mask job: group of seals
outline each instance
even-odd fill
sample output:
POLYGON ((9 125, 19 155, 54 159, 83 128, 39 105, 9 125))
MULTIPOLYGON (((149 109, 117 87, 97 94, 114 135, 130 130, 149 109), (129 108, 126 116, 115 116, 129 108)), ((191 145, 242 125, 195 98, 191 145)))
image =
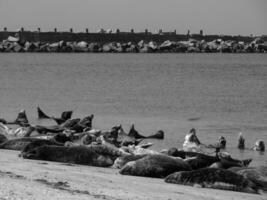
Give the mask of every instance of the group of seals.
MULTIPOLYGON (((264 152, 265 150, 265 144, 263 140, 257 140, 254 145, 255 146, 251 147, 252 150, 257 151, 264 152)), ((240 131, 238 138, 238 148, 242 150, 245 149, 245 140, 241 132, 240 131)))
MULTIPOLYGON (((31 125, 28 120, 25 111, 20 112, 16 120, 10 123, 1 118, 0 122, 7 124, 16 124, 27 128, 27 133, 21 138, 9 139, 4 135, 0 135, 0 148, 22 151, 20 155, 26 159, 32 159, 70 163, 102 167, 113 167, 121 170, 118 172, 123 175, 128 175, 149 177, 164 178, 167 183, 172 183, 188 185, 192 185, 197 184, 205 187, 255 193, 260 189, 267 189, 265 178, 267 175, 261 172, 259 175, 259 169, 254 169, 250 171, 246 170, 252 159, 239 160, 235 159, 218 151, 226 147, 226 139, 220 136, 218 144, 206 146, 209 148, 216 148, 216 154, 212 155, 173 148, 169 149, 166 153, 158 152, 147 148, 152 144, 140 145, 141 141, 147 138, 164 139, 164 132, 160 130, 155 134, 149 136, 145 136, 139 133, 132 124, 128 135, 123 129, 121 125, 113 126, 110 131, 101 131, 92 129, 92 121, 95 115, 89 115, 83 118, 71 119, 72 111, 64 111, 59 118, 51 117, 45 113, 38 107, 38 117, 40 120, 45 118, 55 120, 57 125, 51 126, 31 125), (46 138, 32 137, 32 132, 45 135, 46 138), (232 167, 239 168, 239 170, 231 170, 232 167)), ((191 129, 189 134, 187 135, 185 144, 203 145, 197 137, 195 129, 191 129)))

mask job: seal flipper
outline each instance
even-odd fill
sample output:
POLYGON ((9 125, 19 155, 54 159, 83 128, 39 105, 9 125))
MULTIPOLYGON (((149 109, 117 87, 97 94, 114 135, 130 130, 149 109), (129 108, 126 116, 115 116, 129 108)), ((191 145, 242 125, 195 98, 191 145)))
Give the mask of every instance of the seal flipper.
POLYGON ((13 122, 16 124, 20 124, 18 125, 25 126, 29 124, 29 123, 26 113, 26 111, 25 110, 21 110, 18 114, 18 115, 15 121, 13 122))
POLYGON ((156 131, 158 132, 154 134, 146 137, 146 138, 159 139, 164 139, 164 132, 162 130, 158 130, 160 131, 156 131))
POLYGON ((41 110, 39 106, 37 108, 38 115, 38 119, 49 119, 52 117, 50 117, 41 110))
POLYGON ((63 113, 62 111, 61 118, 61 119, 65 120, 65 121, 69 119, 71 119, 73 112, 74 111, 64 111, 63 113))
POLYGON ((134 125, 133 123, 129 131, 128 135, 131 137, 133 137, 137 139, 143 139, 147 137, 144 136, 139 134, 138 131, 135 130, 134 125))

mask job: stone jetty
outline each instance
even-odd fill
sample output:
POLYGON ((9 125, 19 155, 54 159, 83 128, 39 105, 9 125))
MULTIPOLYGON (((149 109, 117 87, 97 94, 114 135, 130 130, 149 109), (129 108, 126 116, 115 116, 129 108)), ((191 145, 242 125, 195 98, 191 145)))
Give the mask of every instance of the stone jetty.
POLYGON ((69 32, 58 32, 56 28, 54 32, 41 32, 40 28, 37 32, 28 32, 22 29, 18 32, 8 32, 4 28, 4 32, 0 32, 0 52, 81 52, 125 53, 220 53, 267 53, 267 42, 265 36, 259 37, 225 36, 208 35, 204 36, 202 31, 198 34, 177 35, 176 32, 160 32, 156 34, 152 34, 147 30, 143 33, 135 33, 133 29, 128 33, 124 33, 119 30, 115 32, 101 30, 96 33, 89 33, 89 29, 86 29, 86 33, 74 33, 72 28, 69 32))

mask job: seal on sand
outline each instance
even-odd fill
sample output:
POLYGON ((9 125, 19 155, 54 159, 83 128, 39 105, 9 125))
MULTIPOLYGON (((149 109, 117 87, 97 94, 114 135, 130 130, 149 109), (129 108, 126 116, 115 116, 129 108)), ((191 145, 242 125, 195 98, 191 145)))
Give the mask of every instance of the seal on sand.
POLYGON ((25 110, 21 110, 18 114, 17 118, 15 119, 14 123, 19 125, 22 126, 27 126, 29 123, 26 113, 26 112, 25 110))
POLYGON ((218 157, 206 155, 204 154, 198 153, 197 156, 185 159, 184 161, 190 165, 192 169, 199 169, 207 167, 216 162, 218 162, 221 160, 218 157))
POLYGON ((37 142, 38 144, 38 146, 45 145, 51 145, 49 144, 57 145, 58 143, 56 142, 44 139, 35 138, 25 137, 26 138, 21 138, 11 139, 4 142, 0 144, 0 149, 18 150, 19 151, 23 150, 27 145, 33 142, 37 142))
POLYGON ((241 175, 248 179, 254 183, 261 189, 265 191, 267 191, 267 167, 265 166, 261 166, 259 167, 248 167, 250 168, 245 167, 239 168, 241 167, 235 167, 228 169, 231 171, 241 175))
POLYGON ((165 177, 170 174, 177 171, 184 171, 191 170, 191 167, 185 162, 181 159, 180 158, 176 158, 161 154, 156 154, 152 155, 148 155, 143 158, 139 159, 135 161, 128 162, 120 171, 119 173, 125 175, 141 176, 148 177, 156 177, 161 178, 165 177))
POLYGON ((73 111, 66 111, 62 112, 61 117, 57 117, 59 118, 55 117, 51 116, 51 117, 44 113, 38 105, 37 109, 38 115, 38 119, 54 119, 52 120, 56 121, 56 123, 60 125, 61 124, 68 120, 68 119, 72 119, 71 118, 73 111))
POLYGON ((139 155, 127 155, 118 157, 114 162, 113 167, 113 168, 120 169, 126 164, 129 162, 138 160, 148 155, 144 154, 141 154, 139 155))
POLYGON ((92 121, 94 117, 93 113, 92 115, 87 116, 85 117, 76 124, 69 129, 72 130, 78 133, 79 132, 83 132, 85 129, 90 130, 92 129, 92 121))
POLYGON ((196 184, 200 185, 203 187, 209 188, 229 190, 236 191, 251 193, 257 193, 258 191, 258 187, 252 182, 249 179, 245 178, 241 175, 235 173, 228 170, 223 169, 206 168, 192 171, 183 171, 174 173, 165 178, 165 182, 186 185, 190 185, 192 186, 196 184))
POLYGON ((69 129, 73 128, 76 124, 80 122, 80 119, 78 118, 74 118, 76 119, 70 119, 65 122, 64 123, 60 125, 46 126, 39 125, 33 126, 36 131, 41 134, 45 134, 49 132, 52 133, 60 133, 67 129, 69 129))
POLYGON ((49 146, 45 145, 34 149, 24 153, 22 158, 32 159, 52 161, 77 164, 93 166, 106 167, 112 166, 116 158, 122 155, 122 154, 119 150, 110 148, 110 147, 102 145, 77 146, 66 147, 58 146, 49 146))
POLYGON ((248 159, 240 160, 232 158, 230 155, 223 153, 219 153, 218 156, 218 158, 221 160, 214 163, 209 167, 212 168, 218 168, 227 169, 233 167, 248 167, 248 166, 252 160, 253 159, 248 159))
POLYGON ((6 136, 2 134, 0 134, 0 144, 8 140, 6 136))
POLYGON ((156 133, 149 136, 144 136, 140 134, 139 133, 139 132, 135 130, 134 125, 133 123, 129 131, 128 135, 137 139, 147 139, 145 138, 149 139, 147 138, 154 139, 164 139, 164 132, 161 130, 157 131, 156 133))

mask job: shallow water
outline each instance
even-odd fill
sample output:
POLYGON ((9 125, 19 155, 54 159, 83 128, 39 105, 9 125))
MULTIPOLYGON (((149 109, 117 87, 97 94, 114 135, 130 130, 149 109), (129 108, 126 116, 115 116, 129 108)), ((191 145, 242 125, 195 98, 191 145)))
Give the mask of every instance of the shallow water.
POLYGON ((165 130, 166 136, 165 141, 153 141, 155 144, 153 148, 160 149, 171 147, 181 147, 185 134, 193 127, 197 128, 199 139, 206 144, 215 143, 221 134, 227 138, 227 151, 239 158, 254 158, 252 165, 267 164, 266 154, 247 150, 241 152, 236 148, 238 132, 242 132, 246 140, 246 147, 251 147, 257 139, 263 139, 267 145, 267 54, 262 54, 40 54, 0 54, 0 116, 10 120, 14 119, 20 109, 26 109, 28 115, 33 123, 41 123, 36 121, 37 115, 36 108, 37 104, 48 114, 58 116, 62 111, 70 109, 74 110, 74 116, 80 117, 93 113, 95 117, 93 127, 100 129, 108 129, 113 125, 121 123, 126 131, 133 122, 137 129, 144 134, 148 135, 160 129, 165 130))

